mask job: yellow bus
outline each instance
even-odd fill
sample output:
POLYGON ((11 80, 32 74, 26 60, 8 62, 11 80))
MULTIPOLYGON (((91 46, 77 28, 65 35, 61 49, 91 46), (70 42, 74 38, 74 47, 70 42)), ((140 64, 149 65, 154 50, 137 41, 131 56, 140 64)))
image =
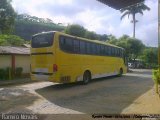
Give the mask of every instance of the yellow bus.
POLYGON ((125 52, 123 48, 103 42, 101 42, 97 40, 91 40, 83 38, 73 36, 63 33, 55 31, 50 31, 52 32, 45 32, 37 34, 32 36, 31 47, 31 79, 34 80, 48 80, 53 82, 62 83, 68 83, 81 81, 85 84, 87 84, 91 79, 110 76, 116 75, 120 75, 120 76, 125 73, 126 73, 126 69, 125 52))

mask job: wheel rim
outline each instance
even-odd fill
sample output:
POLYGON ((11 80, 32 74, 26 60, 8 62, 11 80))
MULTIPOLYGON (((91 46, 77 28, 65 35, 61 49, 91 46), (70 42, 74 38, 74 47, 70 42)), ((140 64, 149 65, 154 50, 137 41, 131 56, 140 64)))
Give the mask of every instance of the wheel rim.
POLYGON ((84 77, 84 83, 87 83, 88 80, 86 79, 88 79, 86 74, 84 77))
POLYGON ((123 70, 121 68, 120 70, 120 75, 124 74, 123 73, 123 70))
POLYGON ((88 73, 85 73, 84 76, 84 81, 83 81, 85 84, 89 82, 90 78, 88 73))

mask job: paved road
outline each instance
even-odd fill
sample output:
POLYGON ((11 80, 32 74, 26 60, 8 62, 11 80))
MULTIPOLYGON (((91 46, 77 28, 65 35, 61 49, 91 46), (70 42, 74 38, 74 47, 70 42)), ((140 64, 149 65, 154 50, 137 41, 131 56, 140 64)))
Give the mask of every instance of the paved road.
POLYGON ((91 113, 89 114, 96 113, 120 113, 131 104, 140 96, 145 93, 153 87, 153 82, 151 78, 151 70, 135 70, 131 73, 128 73, 121 77, 113 77, 97 79, 93 80, 90 84, 86 85, 74 84, 57 84, 50 82, 43 82, 33 83, 22 85, 12 86, 4 88, 0 88, 0 112, 10 112, 14 113, 17 112, 26 112, 31 113, 29 112, 42 113, 55 113, 53 114, 61 113, 65 113, 67 114, 72 113, 77 114, 82 113, 91 113))

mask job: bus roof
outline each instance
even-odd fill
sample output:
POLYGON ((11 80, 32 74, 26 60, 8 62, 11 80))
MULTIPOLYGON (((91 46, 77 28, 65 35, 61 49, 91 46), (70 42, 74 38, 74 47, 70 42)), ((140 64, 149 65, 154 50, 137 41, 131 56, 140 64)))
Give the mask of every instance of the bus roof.
POLYGON ((77 38, 82 40, 91 42, 101 44, 115 47, 119 48, 124 49, 124 48, 111 44, 97 40, 92 40, 85 38, 75 36, 67 34, 62 32, 56 31, 50 31, 46 32, 43 32, 33 35, 33 37, 37 35, 48 33, 57 33, 61 35, 68 36, 68 37, 77 38))

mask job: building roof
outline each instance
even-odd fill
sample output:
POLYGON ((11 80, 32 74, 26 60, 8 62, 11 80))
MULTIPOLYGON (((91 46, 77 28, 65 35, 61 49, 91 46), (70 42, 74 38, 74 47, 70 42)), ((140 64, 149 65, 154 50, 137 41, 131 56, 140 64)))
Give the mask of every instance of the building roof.
POLYGON ((145 1, 143 0, 97 0, 113 8, 118 10, 132 5, 145 1))
POLYGON ((29 44, 23 44, 22 47, 30 48, 32 46, 29 44))
POLYGON ((0 46, 0 54, 16 54, 25 55, 29 55, 30 53, 30 48, 21 47, 17 47, 5 46, 0 46))

